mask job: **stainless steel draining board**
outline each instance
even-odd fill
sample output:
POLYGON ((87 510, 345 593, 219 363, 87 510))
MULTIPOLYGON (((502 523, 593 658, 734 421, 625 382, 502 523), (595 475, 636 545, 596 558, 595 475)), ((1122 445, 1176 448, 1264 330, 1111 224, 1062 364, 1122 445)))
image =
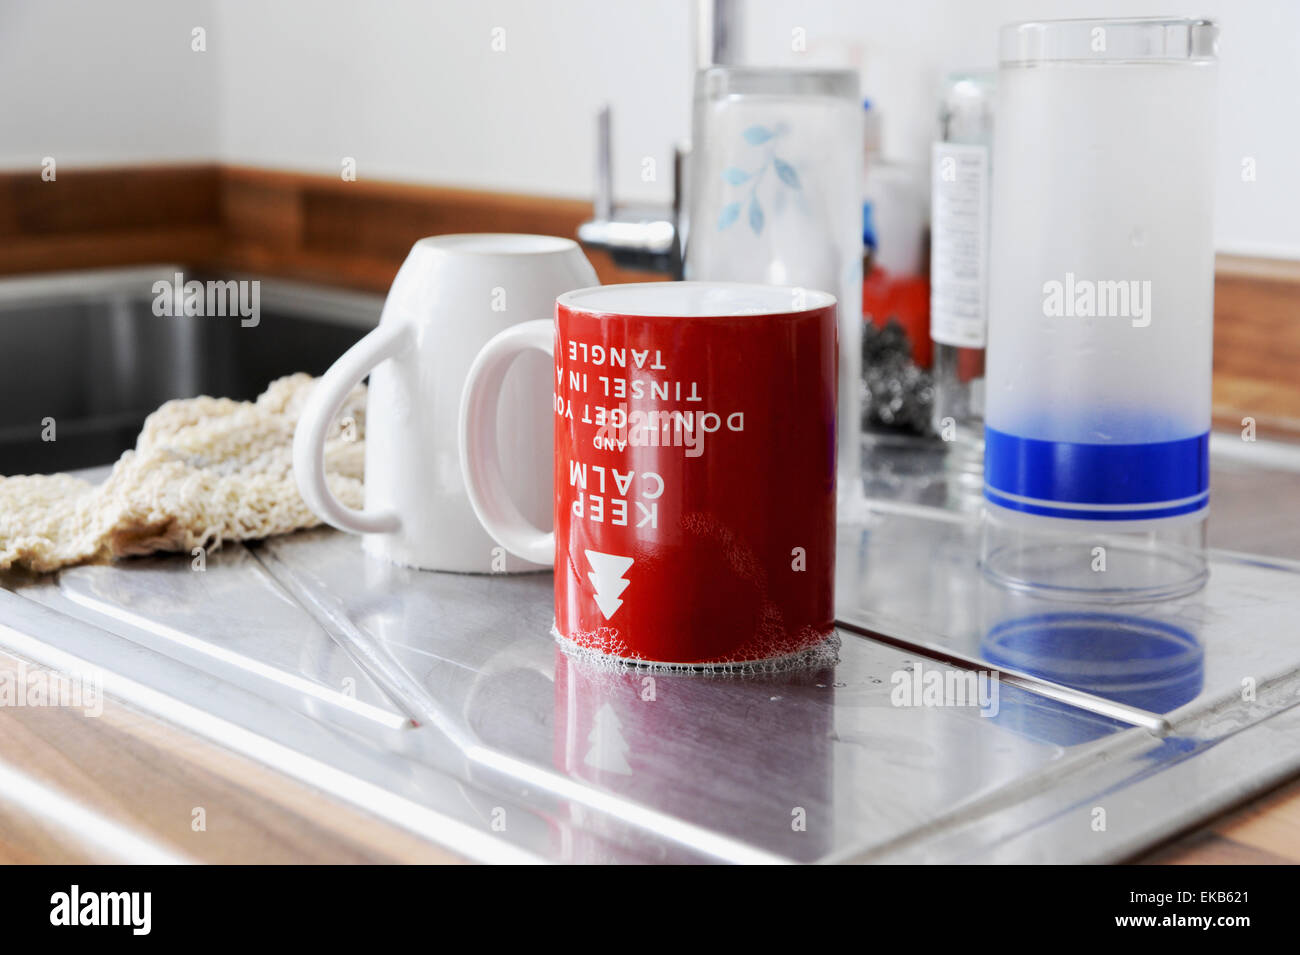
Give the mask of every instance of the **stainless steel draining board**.
POLYGON ((1067 665, 1008 667, 981 655, 979 583, 969 575, 969 526, 944 511, 884 508, 841 534, 841 611, 847 625, 882 639, 845 629, 839 665, 821 671, 747 679, 614 673, 571 662, 549 640, 551 586, 547 575, 500 577, 421 573, 363 557, 357 539, 321 530, 210 555, 202 572, 186 558, 155 558, 69 570, 46 580, 8 576, 0 593, 0 643, 25 657, 73 672, 95 669, 109 691, 473 858, 496 861, 1104 861, 1122 858, 1290 774, 1300 763, 1300 719, 1293 679, 1300 652, 1292 652, 1300 579, 1293 565, 1217 554, 1201 608, 1170 610, 1195 636, 1174 677, 1148 665, 1107 684, 1084 666, 1080 681, 1067 665), (945 674, 1001 666, 997 713, 968 706, 893 706, 894 682, 918 668, 945 674), (1238 673, 1258 681, 1253 702, 1233 695, 1238 673))

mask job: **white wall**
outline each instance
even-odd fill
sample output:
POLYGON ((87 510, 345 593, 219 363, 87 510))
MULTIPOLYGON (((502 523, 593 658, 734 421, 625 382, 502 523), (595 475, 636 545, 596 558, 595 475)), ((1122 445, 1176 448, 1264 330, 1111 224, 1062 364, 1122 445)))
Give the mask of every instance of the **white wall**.
POLYGON ((191 28, 208 18, 209 0, 135 0, 116 4, 96 0, 3 0, 0 4, 0 169, 36 168, 49 155, 60 165, 80 166, 157 161, 188 161, 211 158, 220 148, 216 116, 218 65, 211 57, 191 51, 191 28))
MULTIPOLYGON (((359 175, 559 195, 588 196, 592 190, 593 115, 603 101, 615 110, 615 183, 620 199, 666 200, 672 142, 688 136, 693 12, 690 0, 174 0, 5 0, 0 5, 0 167, 33 167, 49 154, 70 165, 217 157, 233 162, 336 173, 344 156, 356 159, 359 175), (190 51, 190 29, 200 24, 208 30, 208 53, 190 51), (642 159, 656 158, 658 180, 642 181, 642 159), (493 29, 504 28, 505 51, 492 50, 493 29)), ((750 63, 854 65, 863 73, 863 91, 884 113, 886 151, 899 158, 924 157, 932 128, 936 85, 946 70, 995 65, 997 26, 1017 19, 1147 13, 1147 4, 1124 0, 745 0, 743 45, 750 63), (793 28, 806 30, 807 51, 791 51, 793 28)), ((1194 12, 1219 18, 1222 27, 1220 96, 1214 105, 1220 120, 1217 244, 1223 251, 1300 257, 1300 3, 1290 0, 1198 0, 1194 12), (1244 155, 1256 159, 1258 181, 1243 184, 1239 170, 1244 155)))
POLYGON ((327 3, 304 0, 225 0, 218 5, 218 32, 223 64, 220 93, 223 155, 227 160, 338 173, 342 156, 355 157, 359 175, 417 180, 562 195, 589 196, 593 187, 595 113, 603 101, 615 103, 617 183, 623 193, 660 198, 669 192, 672 142, 689 128, 690 8, 688 2, 584 0, 489 2, 401 0, 379 3, 327 3), (639 173, 643 156, 655 157, 660 182, 642 184, 639 173), (505 51, 492 50, 495 28, 504 30, 505 51))

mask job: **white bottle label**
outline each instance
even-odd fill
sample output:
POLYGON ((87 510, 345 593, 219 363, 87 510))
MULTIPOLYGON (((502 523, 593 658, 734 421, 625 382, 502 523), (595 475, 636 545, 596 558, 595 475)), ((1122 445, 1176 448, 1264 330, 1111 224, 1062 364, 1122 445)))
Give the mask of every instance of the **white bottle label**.
POLYGON ((965 348, 982 348, 986 345, 989 196, 989 156, 987 147, 981 145, 934 143, 932 160, 931 338, 936 342, 965 348))

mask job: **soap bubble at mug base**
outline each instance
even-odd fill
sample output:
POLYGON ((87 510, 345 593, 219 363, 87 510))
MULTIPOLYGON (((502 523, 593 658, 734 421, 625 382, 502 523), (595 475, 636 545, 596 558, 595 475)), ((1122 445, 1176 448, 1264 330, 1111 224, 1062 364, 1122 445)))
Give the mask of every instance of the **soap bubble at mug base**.
POLYGON ((606 649, 583 645, 563 635, 553 625, 552 632, 557 644, 567 657, 583 666, 616 672, 641 672, 659 674, 741 677, 766 675, 831 668, 838 664, 841 640, 836 630, 832 630, 815 643, 794 652, 753 659, 696 663, 659 662, 619 655, 616 648, 606 649))

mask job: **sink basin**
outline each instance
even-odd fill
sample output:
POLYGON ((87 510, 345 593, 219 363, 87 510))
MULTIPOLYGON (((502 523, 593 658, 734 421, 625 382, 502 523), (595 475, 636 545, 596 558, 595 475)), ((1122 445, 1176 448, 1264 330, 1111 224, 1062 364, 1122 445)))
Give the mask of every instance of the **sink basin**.
MULTIPOLYGON (((245 327, 238 317, 156 316, 153 310, 155 281, 173 281, 179 267, 161 266, 0 282, 0 379, 5 382, 6 401, 0 408, 0 474, 44 473, 105 464, 133 445, 145 417, 166 400, 206 394, 245 400, 255 398, 272 379, 295 372, 322 374, 337 357, 378 322, 383 297, 357 293, 327 292, 288 282, 260 279, 260 315, 257 324, 245 327), (56 441, 41 439, 47 418, 54 419, 56 441)), ((186 273, 186 280, 213 278, 186 273)))

